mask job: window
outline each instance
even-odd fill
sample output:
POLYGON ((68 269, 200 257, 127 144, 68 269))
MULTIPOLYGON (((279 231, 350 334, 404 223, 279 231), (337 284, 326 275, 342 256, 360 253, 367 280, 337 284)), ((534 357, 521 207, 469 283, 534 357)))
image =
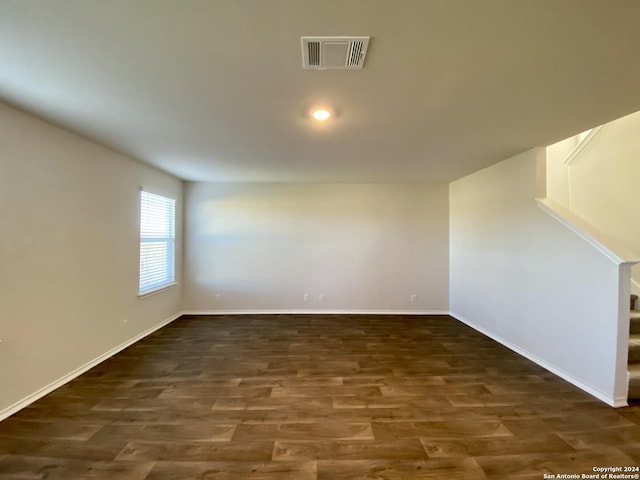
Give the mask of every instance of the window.
POLYGON ((165 197, 141 191, 140 196, 140 263, 139 294, 143 295, 175 283, 175 200, 165 197))

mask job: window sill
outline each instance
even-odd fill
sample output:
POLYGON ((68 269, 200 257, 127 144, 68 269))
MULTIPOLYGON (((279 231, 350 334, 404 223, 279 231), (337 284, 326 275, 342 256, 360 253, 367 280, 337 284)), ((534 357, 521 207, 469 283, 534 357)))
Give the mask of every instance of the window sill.
POLYGON ((171 282, 173 283, 166 284, 144 292, 140 293, 137 294, 138 298, 144 298, 158 293, 173 287, 179 284, 178 282, 171 282))

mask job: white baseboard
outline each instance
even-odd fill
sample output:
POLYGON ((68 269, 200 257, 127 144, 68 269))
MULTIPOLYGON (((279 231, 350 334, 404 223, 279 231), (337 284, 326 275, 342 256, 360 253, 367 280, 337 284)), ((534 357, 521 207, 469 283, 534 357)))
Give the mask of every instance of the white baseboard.
POLYGON ((369 315, 441 315, 450 316, 476 330, 555 374, 602 401, 615 408, 627 406, 627 398, 614 398, 599 391, 585 384, 560 368, 513 344, 496 334, 482 327, 454 312, 442 310, 402 311, 378 310, 187 310, 176 314, 146 330, 90 361, 26 397, 0 411, 0 421, 10 416, 51 392, 74 379, 92 368, 159 329, 165 326, 184 315, 219 315, 266 314, 346 314, 369 315))
POLYGON ((263 310, 255 309, 257 310, 186 310, 181 313, 184 315, 254 315, 279 314, 283 315, 290 314, 307 314, 314 315, 321 314, 330 315, 334 314, 351 315, 449 315, 449 310, 327 310, 305 309, 285 309, 263 310))
POLYGON ((627 398, 613 397, 587 385, 559 367, 518 346, 513 344, 499 335, 473 322, 454 312, 449 313, 455 319, 482 333, 515 352, 530 360, 562 378, 577 387, 609 405, 615 408, 627 406, 627 398))
POLYGON ((159 329, 174 321, 182 315, 182 311, 159 323, 106 352, 72 371, 55 381, 51 383, 4 409, 0 411, 0 421, 10 416, 51 392, 74 379, 92 368, 159 329))

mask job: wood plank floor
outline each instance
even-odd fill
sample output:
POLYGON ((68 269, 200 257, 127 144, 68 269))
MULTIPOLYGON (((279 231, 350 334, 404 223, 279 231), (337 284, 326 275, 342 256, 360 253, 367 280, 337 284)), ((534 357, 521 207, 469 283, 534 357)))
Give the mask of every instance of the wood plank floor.
POLYGON ((449 317, 257 315, 251 316, 183 317, 0 423, 0 478, 20 479, 198 480, 211 479, 305 480, 378 479, 476 479, 494 478, 543 479, 543 474, 591 474, 593 467, 640 465, 640 407, 611 409, 568 383, 449 317))

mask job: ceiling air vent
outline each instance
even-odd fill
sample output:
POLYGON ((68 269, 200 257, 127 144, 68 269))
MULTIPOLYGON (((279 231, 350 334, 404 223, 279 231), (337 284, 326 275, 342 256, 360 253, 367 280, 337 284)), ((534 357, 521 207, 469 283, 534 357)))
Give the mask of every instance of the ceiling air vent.
POLYGON ((303 68, 308 69, 359 69, 363 68, 365 58, 370 37, 342 36, 328 36, 324 37, 314 36, 306 36, 301 37, 303 60, 303 68))

